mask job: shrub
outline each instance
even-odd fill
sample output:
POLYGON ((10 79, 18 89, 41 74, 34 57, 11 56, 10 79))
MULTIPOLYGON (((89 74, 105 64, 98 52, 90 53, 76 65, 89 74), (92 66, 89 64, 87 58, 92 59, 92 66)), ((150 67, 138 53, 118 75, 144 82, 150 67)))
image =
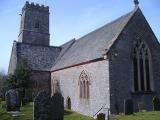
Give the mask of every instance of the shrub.
POLYGON ((153 103, 153 110, 156 111, 160 111, 160 102, 159 98, 155 96, 152 101, 153 103))

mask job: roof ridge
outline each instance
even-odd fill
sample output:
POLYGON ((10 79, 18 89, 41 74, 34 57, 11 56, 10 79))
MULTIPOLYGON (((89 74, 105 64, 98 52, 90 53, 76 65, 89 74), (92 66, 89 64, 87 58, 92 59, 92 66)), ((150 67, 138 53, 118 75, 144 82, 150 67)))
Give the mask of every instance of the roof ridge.
MULTIPOLYGON (((120 35, 124 29, 128 24, 129 22, 135 14, 137 11, 138 9, 139 11, 139 6, 135 6, 134 10, 133 10, 130 12, 128 14, 130 13, 131 15, 127 22, 126 23, 122 28, 120 32, 119 33, 118 32, 116 36, 115 34, 115 37, 110 41, 112 42, 113 40, 113 43, 110 43, 108 49, 106 50, 106 54, 107 53, 117 40, 117 39, 120 35)), ((124 14, 124 16, 125 16, 125 15, 124 14)))
POLYGON ((61 45, 59 46, 62 47, 71 42, 76 41, 76 39, 74 38, 70 40, 69 41, 64 43, 61 45))
MULTIPOLYGON (((52 65, 53 68, 55 64, 59 61, 72 46, 76 42, 75 38, 62 45, 61 45, 61 47, 66 45, 65 45, 70 43, 70 45, 67 47, 64 53, 62 53, 62 55, 60 55, 62 51, 62 49, 61 52, 59 53, 59 55, 53 64, 52 65), (71 42, 71 43, 70 42, 71 42)), ((52 70, 52 68, 51 69, 52 70)))
POLYGON ((78 40, 83 38, 101 29, 114 23, 120 19, 134 12, 135 11, 137 10, 134 10, 137 9, 138 5, 137 7, 134 8, 136 9, 133 10, 127 13, 126 14, 119 17, 105 24, 100 27, 98 27, 98 28, 94 30, 79 38, 78 37, 77 42, 78 40))
POLYGON ((106 54, 106 50, 109 50, 111 46, 123 30, 124 28, 128 23, 136 11, 137 11, 138 7, 135 7, 135 9, 122 16, 107 24, 95 30, 80 38, 73 44, 71 46, 67 46, 67 50, 66 48, 64 49, 68 51, 65 51, 62 57, 58 57, 61 59, 58 59, 54 65, 53 64, 52 70, 54 70, 66 67, 67 66, 74 65, 80 63, 98 58, 103 57, 104 54, 106 54))

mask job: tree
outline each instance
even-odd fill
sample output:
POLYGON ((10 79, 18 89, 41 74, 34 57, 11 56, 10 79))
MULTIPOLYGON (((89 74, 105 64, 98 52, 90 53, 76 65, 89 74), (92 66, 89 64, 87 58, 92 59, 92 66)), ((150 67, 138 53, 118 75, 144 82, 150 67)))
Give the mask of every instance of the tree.
POLYGON ((18 89, 21 97, 22 103, 22 105, 25 98, 25 94, 26 88, 28 88, 30 80, 31 71, 29 67, 28 68, 27 60, 25 59, 21 59, 18 63, 15 70, 14 74, 10 74, 5 84, 7 90, 15 88, 18 89))
POLYGON ((16 78, 17 87, 19 90, 21 94, 22 102, 23 105, 24 103, 24 102, 26 98, 25 99, 26 95, 25 96, 26 91, 25 93, 26 90, 29 86, 31 71, 29 67, 28 68, 27 60, 25 59, 21 59, 19 63, 19 65, 18 63, 15 71, 15 74, 14 74, 16 78))
POLYGON ((0 98, 3 98, 4 100, 5 92, 6 90, 4 85, 6 81, 8 76, 6 75, 4 71, 0 71, 0 98))
POLYGON ((15 71, 15 74, 14 74, 16 78, 17 83, 19 88, 28 88, 28 86, 30 79, 30 75, 31 71, 29 67, 28 66, 26 59, 21 59, 19 63, 19 65, 18 63, 15 71))

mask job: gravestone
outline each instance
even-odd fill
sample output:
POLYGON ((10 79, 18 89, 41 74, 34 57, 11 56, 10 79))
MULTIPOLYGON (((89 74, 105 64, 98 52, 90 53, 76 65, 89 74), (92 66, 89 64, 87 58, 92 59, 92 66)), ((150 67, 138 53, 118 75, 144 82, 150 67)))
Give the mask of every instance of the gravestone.
POLYGON ((46 92, 45 91, 38 93, 39 94, 35 97, 34 102, 34 116, 33 114, 34 120, 50 120, 50 113, 49 115, 50 111, 49 113, 50 109, 50 95, 46 92))
POLYGON ((63 120, 64 112, 64 99, 60 93, 55 93, 54 96, 50 97, 50 95, 46 92, 45 91, 38 93, 39 94, 35 97, 34 104, 34 116, 33 114, 34 120, 63 120))
POLYGON ((133 110, 134 112, 133 107, 133 100, 131 99, 126 99, 128 100, 124 100, 124 114, 127 115, 133 114, 133 110))
POLYGON ((18 91, 16 89, 12 89, 8 91, 7 91, 5 95, 6 106, 6 110, 9 111, 19 111, 20 109, 20 103, 21 105, 20 101, 20 97, 18 91))
POLYGON ((152 101, 153 103, 153 111, 160 111, 160 102, 159 98, 155 96, 152 101))
POLYGON ((143 102, 139 102, 141 103, 138 103, 138 106, 139 112, 143 112, 144 109, 145 111, 145 106, 143 102))
POLYGON ((55 93, 53 97, 52 95, 51 102, 51 111, 50 109, 51 113, 50 112, 51 115, 51 120, 63 120, 64 116, 64 100, 63 96, 59 93, 55 93))
POLYGON ((105 114, 103 113, 99 113, 97 116, 97 120, 105 120, 105 114))

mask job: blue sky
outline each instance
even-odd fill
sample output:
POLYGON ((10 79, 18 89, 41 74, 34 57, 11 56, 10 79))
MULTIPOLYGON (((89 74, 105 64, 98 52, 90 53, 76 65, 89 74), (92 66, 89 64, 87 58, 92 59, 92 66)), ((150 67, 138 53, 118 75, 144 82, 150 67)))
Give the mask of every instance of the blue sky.
MULTIPOLYGON (((42 4, 49 5, 50 9, 50 44, 55 46, 60 45, 68 41, 73 38, 78 38, 111 21, 131 11, 134 7, 133 0, 27 0, 42 4)), ((25 3, 26 0, 1 0, 0 3, 0 71, 3 70, 7 72, 11 51, 13 40, 17 40, 19 31, 20 19, 19 13, 21 13, 21 9, 25 3)), ((151 27, 158 39, 160 39, 160 0, 140 0, 140 7, 142 11, 149 23, 151 27)))

